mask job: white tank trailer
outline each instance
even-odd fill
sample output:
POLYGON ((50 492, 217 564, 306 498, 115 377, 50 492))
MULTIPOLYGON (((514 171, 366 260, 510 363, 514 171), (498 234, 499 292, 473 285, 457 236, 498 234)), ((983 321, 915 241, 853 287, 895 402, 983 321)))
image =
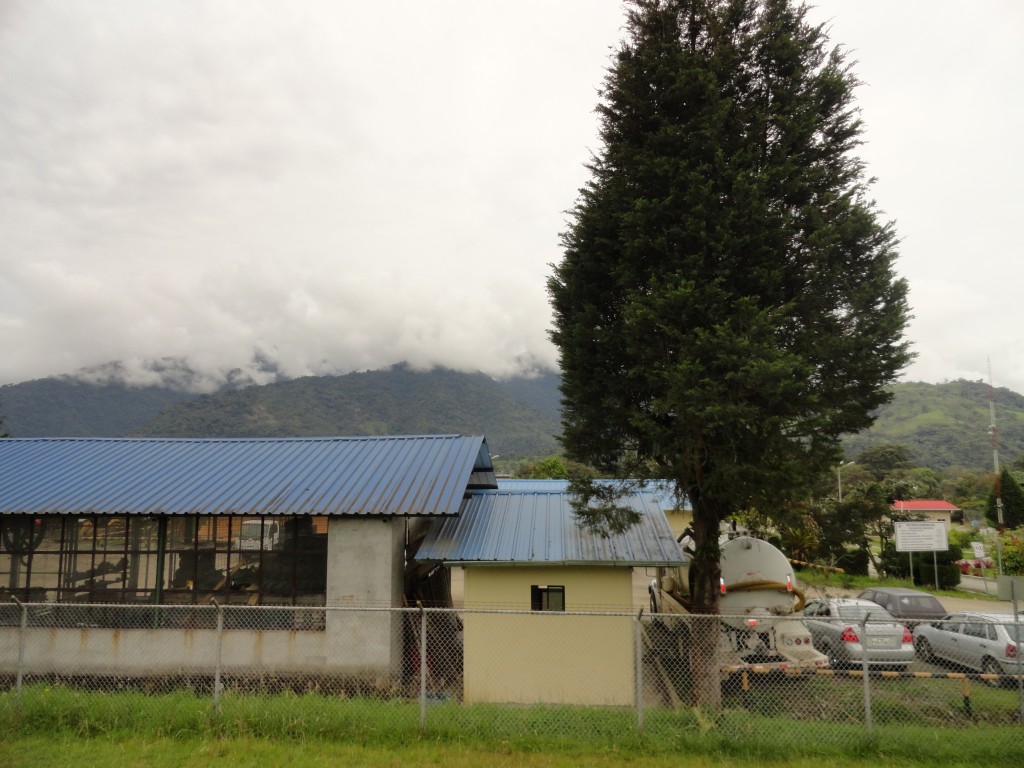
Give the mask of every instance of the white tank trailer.
MULTIPOLYGON (((817 668, 827 666, 827 658, 813 648, 811 635, 798 617, 804 606, 804 594, 797 588, 795 574, 787 557, 778 549, 764 540, 745 535, 722 538, 720 563, 721 571, 720 617, 721 623, 720 658, 723 676, 747 669, 817 668)), ((651 609, 654 614, 688 614, 691 597, 689 565, 674 568, 661 568, 650 586, 651 609)))

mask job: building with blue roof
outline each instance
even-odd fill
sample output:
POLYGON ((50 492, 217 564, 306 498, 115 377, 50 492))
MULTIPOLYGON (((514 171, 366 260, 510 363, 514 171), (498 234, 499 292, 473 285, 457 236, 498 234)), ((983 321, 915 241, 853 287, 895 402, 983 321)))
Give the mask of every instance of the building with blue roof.
MULTIPOLYGON (((206 606, 211 605, 396 607, 406 600, 406 546, 431 519, 459 515, 474 490, 497 488, 487 443, 481 436, 431 435, 425 436, 228 439, 103 439, 65 438, 0 440, 0 603, 14 599, 24 603, 206 606)), ((368 617, 357 628, 339 612, 293 612, 296 623, 284 629, 302 630, 300 642, 290 652, 297 658, 331 659, 344 647, 346 667, 389 669, 400 663, 402 646, 395 616, 368 617)), ((59 669, 81 672, 100 662, 104 642, 115 655, 126 640, 116 633, 127 612, 90 611, 86 622, 92 634, 89 654, 75 649, 75 639, 52 657, 59 669)), ((184 663, 180 641, 161 655, 139 652, 140 665, 160 656, 169 664, 184 663)), ((16 644, 0 642, 0 668, 16 644)))
POLYGON ((687 562, 663 512, 664 494, 652 486, 633 489, 619 501, 638 513, 641 521, 623 534, 601 535, 587 531, 576 522, 566 481, 500 481, 498 490, 475 490, 459 516, 433 521, 416 555, 418 561, 462 568, 464 608, 489 611, 464 614, 464 697, 467 702, 572 703, 627 705, 633 703, 631 649, 635 640, 634 568, 679 566, 687 562), (554 614, 572 614, 552 623, 542 617, 554 614), (507 637, 518 638, 510 647, 507 637))

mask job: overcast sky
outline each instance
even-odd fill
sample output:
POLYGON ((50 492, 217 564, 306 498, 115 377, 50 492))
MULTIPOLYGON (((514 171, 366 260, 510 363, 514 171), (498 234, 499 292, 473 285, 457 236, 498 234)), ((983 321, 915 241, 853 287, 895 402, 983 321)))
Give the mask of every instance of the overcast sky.
MULTIPOLYGON (((459 0, 183 2, 0 0, 0 383, 13 383, 121 359, 135 382, 146 382, 145 361, 165 357, 187 358, 212 387, 234 368, 258 372, 258 359, 273 360, 287 376, 375 369, 400 361, 483 371, 497 377, 555 365, 545 280, 560 255, 558 235, 587 173, 582 165, 597 145, 596 92, 623 27, 619 0, 459 0)), ((989 358, 995 384, 1024 393, 1024 260, 1019 255, 1024 97, 1024 4, 1016 0, 819 0, 812 18, 830 22, 833 40, 853 50, 867 142, 861 153, 875 178, 874 196, 903 239, 898 272, 909 280, 914 318, 908 334, 919 357, 904 375, 909 380, 987 379, 989 358)))

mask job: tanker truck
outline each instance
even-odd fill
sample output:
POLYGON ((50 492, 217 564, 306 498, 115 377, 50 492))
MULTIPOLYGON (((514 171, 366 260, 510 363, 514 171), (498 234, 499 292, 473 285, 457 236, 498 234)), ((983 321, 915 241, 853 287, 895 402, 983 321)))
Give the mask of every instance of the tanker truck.
MULTIPOLYGON (((827 666, 827 657, 813 648, 811 635, 798 617, 805 603, 803 594, 797 587, 794 573, 788 558, 778 549, 766 541, 746 535, 724 534, 720 542, 721 575, 719 656, 723 677, 747 669, 811 669, 827 666)), ((662 628, 684 630, 685 623, 670 618, 667 614, 688 614, 691 603, 691 590, 688 564, 680 567, 659 569, 649 588, 652 613, 663 622, 662 628)), ((685 537, 680 537, 685 549, 685 537)))

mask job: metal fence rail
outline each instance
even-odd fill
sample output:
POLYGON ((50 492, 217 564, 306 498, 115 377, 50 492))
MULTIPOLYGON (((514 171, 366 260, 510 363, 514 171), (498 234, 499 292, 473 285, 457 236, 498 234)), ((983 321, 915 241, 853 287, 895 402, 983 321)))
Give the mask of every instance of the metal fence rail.
POLYGON ((606 726, 637 732, 698 722, 702 712, 717 712, 716 728, 727 736, 749 738, 749 717, 772 719, 796 732, 800 723, 817 722, 838 743, 890 725, 953 729, 992 728, 993 737, 1017 745, 1024 734, 1024 659, 996 672, 917 658, 905 665, 845 661, 833 651, 829 663, 799 663, 757 654, 758 643, 772 644, 771 628, 750 630, 744 659, 737 661, 735 634, 722 637, 711 660, 694 655, 694 635, 728 618, 615 613, 341 607, 98 605, 39 603, 0 603, 0 685, 22 702, 42 683, 108 692, 134 690, 152 693, 186 689, 220 706, 224 697, 291 692, 395 703, 414 709, 420 728, 528 727, 525 719, 541 713, 547 730, 564 733, 606 726))

